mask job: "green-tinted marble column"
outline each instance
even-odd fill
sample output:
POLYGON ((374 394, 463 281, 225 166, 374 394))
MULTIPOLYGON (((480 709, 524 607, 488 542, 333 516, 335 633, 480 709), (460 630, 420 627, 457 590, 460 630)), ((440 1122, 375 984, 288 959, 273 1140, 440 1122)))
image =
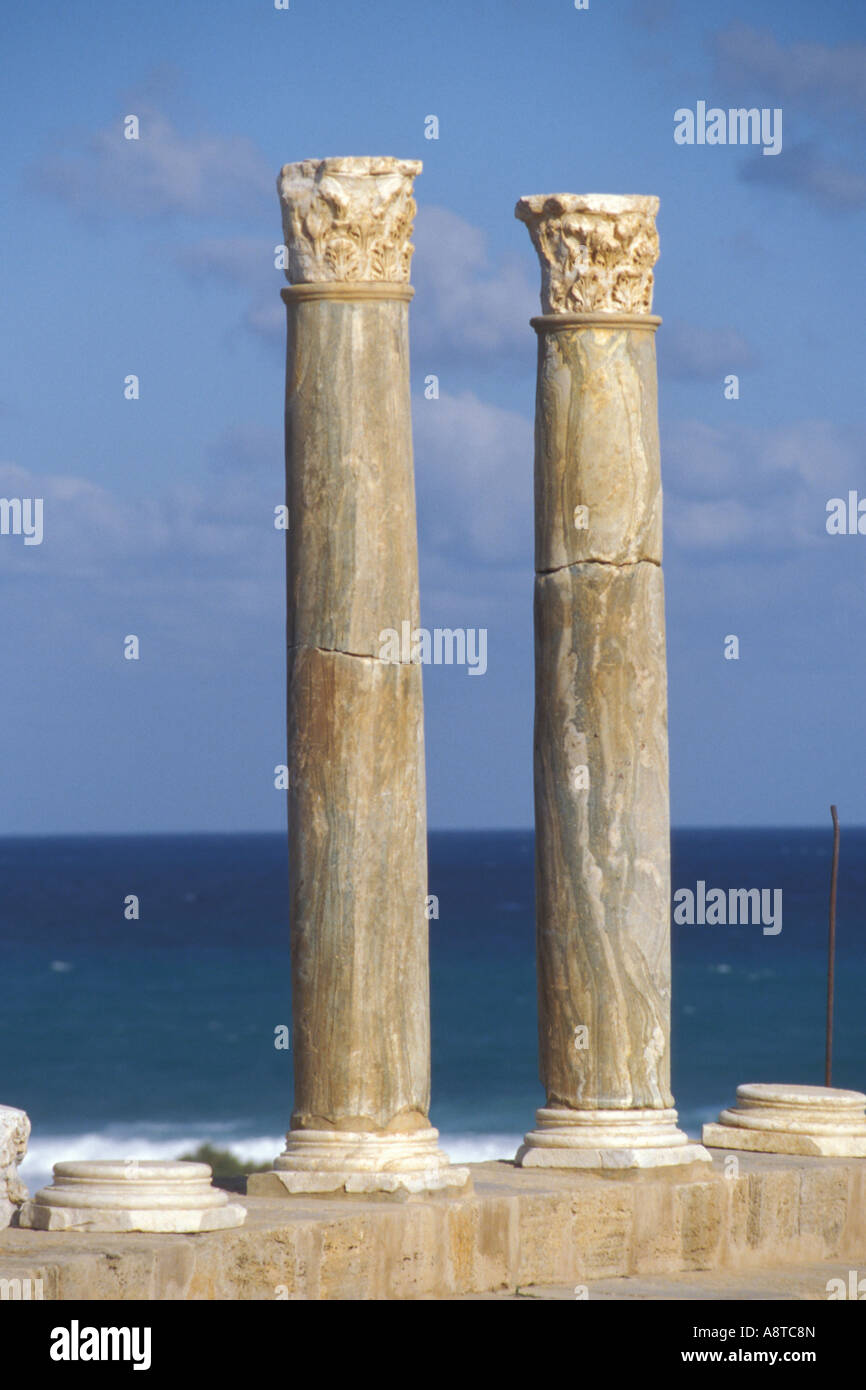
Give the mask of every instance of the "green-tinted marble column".
POLYGON ((421 665, 381 659, 382 631, 420 623, 409 378, 408 319, 413 180, 422 165, 389 158, 339 158, 285 165, 279 180, 290 287, 282 292, 287 306, 286 444, 288 531, 288 694, 289 816, 295 1104, 285 1150, 273 1172, 252 1182, 251 1192, 462 1189, 469 1170, 452 1168, 429 1121, 430 1061, 425 780, 421 665))
POLYGON ((652 267, 658 255, 654 197, 551 195, 520 199, 515 214, 526 223, 542 264, 542 315, 532 321, 538 335, 535 466, 536 567, 535 598, 536 713, 535 718, 536 889, 540 1067, 547 1099, 517 1156, 523 1166, 602 1168, 679 1165, 709 1158, 678 1129, 670 1086, 670 898, 668 757, 661 495, 654 332, 660 320, 651 315, 652 267))

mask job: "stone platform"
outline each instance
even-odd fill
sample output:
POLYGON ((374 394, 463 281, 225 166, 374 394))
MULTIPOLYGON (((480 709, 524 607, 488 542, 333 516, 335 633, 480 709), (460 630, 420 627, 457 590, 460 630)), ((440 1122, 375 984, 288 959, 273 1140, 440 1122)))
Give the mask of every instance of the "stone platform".
POLYGON ((515 1167, 510 1161, 470 1165, 475 1191, 465 1197, 420 1197, 399 1201, 386 1196, 234 1198, 247 1208, 247 1222, 239 1229, 190 1235, 98 1234, 10 1229, 0 1232, 0 1280, 42 1280, 44 1299, 74 1299, 438 1299, 557 1286, 592 1285, 631 1276, 659 1284, 663 1277, 713 1270, 744 1280, 753 1271, 814 1266, 830 1261, 866 1276, 866 1161, 854 1159, 809 1158, 715 1151, 713 1165, 604 1176, 515 1167))
MULTIPOLYGON (((771 1302, 824 1301, 851 1297, 851 1272, 848 1263, 832 1261, 805 1265, 764 1268, 736 1273, 729 1271, 696 1271, 675 1275, 622 1276, 618 1278, 591 1281, 579 1295, 589 1301, 646 1302, 771 1302)), ((455 1301, 576 1301, 575 1285, 520 1286, 513 1291, 455 1295, 455 1301)))
POLYGON ((731 1150, 813 1156, 866 1158, 866 1093, 819 1086, 751 1083, 738 1086, 736 1105, 721 1112, 718 1123, 703 1125, 703 1141, 706 1146, 731 1150))

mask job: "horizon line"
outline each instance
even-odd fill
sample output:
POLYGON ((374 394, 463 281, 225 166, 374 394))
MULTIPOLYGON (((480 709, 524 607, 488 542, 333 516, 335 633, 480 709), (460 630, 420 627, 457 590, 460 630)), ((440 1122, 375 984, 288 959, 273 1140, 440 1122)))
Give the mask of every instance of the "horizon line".
MULTIPOLYGON (((12 840, 92 838, 119 839, 123 838, 236 837, 268 836, 287 838, 287 830, 257 829, 213 829, 199 830, 185 829, 149 830, 103 830, 92 829, 72 831, 56 830, 0 832, 0 842, 12 840)), ((671 826, 671 831, 809 831, 826 830, 832 834, 832 824, 818 823, 765 823, 676 824, 671 826)), ((427 827, 427 834, 535 834, 535 825, 526 826, 427 827)), ((841 831, 866 829, 866 823, 840 823, 841 831)))

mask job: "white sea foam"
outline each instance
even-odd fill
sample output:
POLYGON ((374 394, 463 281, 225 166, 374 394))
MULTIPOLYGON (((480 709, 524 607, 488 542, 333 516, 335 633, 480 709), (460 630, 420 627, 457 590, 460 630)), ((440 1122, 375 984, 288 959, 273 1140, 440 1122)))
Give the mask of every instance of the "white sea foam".
POLYGON ((228 1150, 239 1159, 261 1164, 274 1158, 284 1148, 284 1136, 227 1137, 218 1126, 182 1129, 169 1126, 149 1126, 139 1129, 117 1126, 104 1131, 68 1135, 32 1135, 20 1173, 31 1194, 51 1182, 53 1164, 63 1161, 106 1159, 170 1160, 192 1152, 204 1144, 228 1150))
POLYGON ((440 1137, 440 1147, 444 1149, 453 1163, 472 1163, 512 1159, 523 1140, 523 1134, 495 1133, 467 1134, 441 1132, 440 1137))
MULTIPOLYGON (((175 1159, 206 1144, 228 1151, 239 1160, 259 1164, 269 1162, 284 1148, 284 1135, 239 1137, 226 1125, 199 1126, 143 1125, 140 1129, 133 1126, 113 1126, 105 1130, 73 1134, 33 1134, 21 1168, 21 1176, 31 1194, 52 1182, 52 1167, 56 1162, 98 1159, 175 1159)), ((454 1163, 481 1162, 513 1158, 522 1138, 521 1134, 495 1133, 470 1134, 445 1132, 440 1134, 440 1143, 454 1163)))
MULTIPOLYGON (((133 1126, 112 1126, 106 1130, 64 1135, 53 1134, 32 1136, 27 1156, 21 1167, 21 1175, 31 1194, 52 1182, 52 1168, 56 1162, 95 1159, 175 1159, 206 1144, 228 1151, 238 1160, 258 1165, 273 1160, 284 1148, 284 1135, 238 1136, 235 1128, 225 1124, 179 1126, 166 1124, 148 1124, 137 1128, 133 1126)), ((502 1132, 473 1133, 441 1131, 439 1143, 454 1164, 477 1163, 512 1159, 523 1140, 523 1134, 502 1132)), ((693 1138, 699 1139, 702 1123, 717 1120, 720 1106, 680 1112, 679 1123, 693 1138)))

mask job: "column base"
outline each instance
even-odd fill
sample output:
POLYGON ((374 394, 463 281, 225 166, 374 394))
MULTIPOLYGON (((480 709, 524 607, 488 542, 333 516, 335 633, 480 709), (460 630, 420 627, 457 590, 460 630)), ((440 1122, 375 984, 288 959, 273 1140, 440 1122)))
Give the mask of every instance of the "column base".
POLYGON ((103 1160, 64 1162, 54 1165, 54 1184, 41 1190, 21 1207, 20 1226, 32 1229, 60 1231, 191 1233, 239 1227, 247 1219, 244 1207, 230 1203, 227 1194, 211 1185, 212 1169, 206 1164, 188 1161, 103 1160))
POLYGON ((542 1108, 536 1112, 537 1129, 527 1134, 515 1158, 516 1165, 526 1167, 598 1170, 646 1169, 712 1162, 711 1155, 699 1144, 692 1142, 677 1126, 677 1110, 575 1110, 563 1108, 542 1108))
POLYGON ((737 1087, 736 1105, 721 1112, 718 1123, 704 1124, 702 1137, 705 1145, 716 1148, 806 1156, 845 1157, 866 1157, 866 1093, 816 1086, 751 1083, 737 1087))
POLYGON ((276 1159, 272 1172, 251 1175, 247 1184, 248 1195, 265 1196, 344 1192, 354 1194, 392 1193, 441 1193, 445 1195, 463 1195, 471 1192, 471 1177, 469 1168, 452 1166, 447 1155, 438 1148, 438 1130, 430 1128, 410 1133, 376 1133, 300 1130, 288 1131, 285 1151, 276 1159))
POLYGON ((0 1229, 7 1227, 27 1196, 27 1190, 18 1175, 18 1166, 25 1157, 30 1131, 30 1122, 26 1113, 16 1108, 0 1105, 0 1229))

